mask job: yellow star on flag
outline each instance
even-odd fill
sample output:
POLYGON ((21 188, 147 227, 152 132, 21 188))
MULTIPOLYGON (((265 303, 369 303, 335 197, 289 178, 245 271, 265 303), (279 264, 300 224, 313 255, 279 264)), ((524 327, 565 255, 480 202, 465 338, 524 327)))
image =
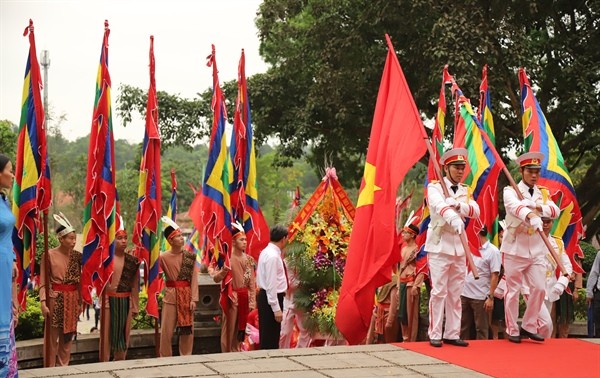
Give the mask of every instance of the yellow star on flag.
POLYGON ((357 208, 365 205, 369 205, 374 203, 374 194, 375 192, 383 189, 375 185, 376 170, 376 166, 375 166, 367 162, 366 161, 364 173, 363 177, 365 181, 365 184, 359 195, 357 204, 357 208))

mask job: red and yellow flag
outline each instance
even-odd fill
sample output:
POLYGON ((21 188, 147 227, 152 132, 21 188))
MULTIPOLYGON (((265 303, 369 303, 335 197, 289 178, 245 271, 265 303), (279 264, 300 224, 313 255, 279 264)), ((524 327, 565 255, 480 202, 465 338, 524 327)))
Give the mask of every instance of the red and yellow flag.
POLYGON ((358 199, 355 220, 349 246, 347 263, 341 289, 341 293, 336 313, 336 325, 350 344, 358 344, 364 340, 370 323, 376 288, 385 284, 391 280, 392 267, 399 261, 400 254, 395 237, 395 205, 397 189, 407 172, 426 152, 426 135, 420 116, 389 37, 385 35, 388 42, 388 52, 377 100, 361 187, 358 199))

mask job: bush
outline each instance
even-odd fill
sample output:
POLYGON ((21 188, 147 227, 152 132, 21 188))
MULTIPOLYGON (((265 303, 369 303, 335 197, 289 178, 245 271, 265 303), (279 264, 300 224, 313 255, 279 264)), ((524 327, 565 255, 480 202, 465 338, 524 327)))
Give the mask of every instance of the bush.
MULTIPOLYGON (((132 329, 154 329, 154 318, 148 315, 146 311, 147 302, 148 298, 146 292, 140 292, 139 299, 139 312, 137 316, 133 318, 132 323, 132 329)), ((158 297, 159 314, 162 307, 162 301, 163 295, 161 292, 158 297)))
POLYGON ((16 340, 25 340, 39 338, 43 337, 44 329, 44 318, 41 311, 39 300, 39 295, 37 291, 28 291, 26 299, 26 310, 20 313, 18 324, 15 330, 15 334, 16 340))
POLYGON ((582 241, 581 240, 580 245, 584 255, 584 258, 582 263, 582 267, 586 274, 584 274, 584 281, 583 286, 585 289, 588 275, 592 268, 593 263, 597 253, 597 251, 592 244, 582 241))

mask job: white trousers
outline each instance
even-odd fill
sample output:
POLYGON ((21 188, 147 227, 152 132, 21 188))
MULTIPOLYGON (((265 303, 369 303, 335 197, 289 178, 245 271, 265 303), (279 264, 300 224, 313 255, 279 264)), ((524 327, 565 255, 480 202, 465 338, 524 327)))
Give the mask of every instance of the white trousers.
POLYGON ((296 348, 305 348, 309 347, 311 340, 311 335, 303 326, 304 315, 301 311, 294 308, 288 308, 284 309, 280 335, 279 348, 284 349, 290 348, 292 338, 294 329, 294 319, 299 330, 299 334, 296 346, 296 348))
POLYGON ((462 305, 461 307, 461 295, 464 286, 466 271, 466 260, 465 256, 456 256, 439 253, 429 253, 428 258, 429 270, 431 279, 432 287, 429 304, 429 338, 439 340, 443 338, 453 340, 460 338, 462 305), (446 320, 444 329, 442 334, 444 315, 446 320))
POLYGON ((541 314, 544 304, 546 271, 545 261, 546 257, 544 255, 532 258, 528 258, 504 254, 503 256, 507 290, 505 293, 505 311, 506 331, 508 335, 513 336, 519 335, 519 329, 517 321, 519 313, 519 298, 524 282, 529 289, 529 294, 527 300, 527 307, 522 320, 522 328, 527 331, 533 333, 538 333, 539 329, 538 320, 541 314))

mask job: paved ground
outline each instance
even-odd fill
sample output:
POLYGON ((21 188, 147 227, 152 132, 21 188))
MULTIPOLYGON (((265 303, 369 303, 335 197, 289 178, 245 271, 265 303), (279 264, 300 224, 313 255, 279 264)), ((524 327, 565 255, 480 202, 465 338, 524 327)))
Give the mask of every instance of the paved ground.
POLYGON ((19 373, 21 378, 45 377, 94 378, 188 377, 273 378, 287 377, 294 378, 334 377, 486 377, 477 372, 450 364, 446 362, 394 346, 381 344, 381 345, 324 347, 314 348, 199 355, 181 357, 161 358, 81 365, 59 368, 24 370, 19 373))

